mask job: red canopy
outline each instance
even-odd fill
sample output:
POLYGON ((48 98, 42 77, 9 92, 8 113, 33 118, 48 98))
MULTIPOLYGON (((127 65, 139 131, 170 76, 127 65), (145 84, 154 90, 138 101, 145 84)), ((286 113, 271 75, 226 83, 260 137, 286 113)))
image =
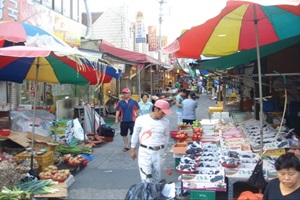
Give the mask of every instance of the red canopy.
POLYGON ((162 65, 166 66, 167 64, 160 61, 152 57, 145 54, 127 50, 115 47, 114 45, 102 39, 99 45, 99 50, 103 53, 107 53, 116 57, 118 57, 125 60, 137 63, 138 64, 146 63, 150 63, 158 65, 162 65))

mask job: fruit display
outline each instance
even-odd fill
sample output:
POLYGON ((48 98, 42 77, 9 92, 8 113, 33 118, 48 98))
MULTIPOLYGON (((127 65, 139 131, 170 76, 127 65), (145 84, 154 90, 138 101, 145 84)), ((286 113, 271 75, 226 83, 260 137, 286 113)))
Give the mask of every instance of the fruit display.
POLYGON ((52 180, 60 182, 64 182, 69 176, 71 174, 69 169, 59 169, 55 166, 53 165, 51 165, 44 169, 44 171, 39 173, 40 180, 41 179, 52 179, 52 180))
POLYGON ((70 174, 70 170, 66 169, 63 169, 55 171, 55 174, 54 171, 51 177, 52 179, 59 182, 63 182, 68 178, 70 174))
POLYGON ((63 156, 63 160, 67 163, 68 163, 68 160, 73 156, 70 154, 66 154, 63 156))
POLYGON ((179 128, 182 128, 180 129, 185 128, 187 127, 187 123, 186 122, 182 122, 178 124, 179 128))
POLYGON ((177 139, 181 141, 185 140, 186 138, 187 140, 187 132, 185 131, 179 131, 175 137, 177 139))
POLYGON ((198 120, 194 120, 196 121, 193 121, 192 126, 193 133, 192 136, 192 140, 195 141, 200 141, 202 137, 203 131, 203 127, 202 129, 201 124, 198 120))

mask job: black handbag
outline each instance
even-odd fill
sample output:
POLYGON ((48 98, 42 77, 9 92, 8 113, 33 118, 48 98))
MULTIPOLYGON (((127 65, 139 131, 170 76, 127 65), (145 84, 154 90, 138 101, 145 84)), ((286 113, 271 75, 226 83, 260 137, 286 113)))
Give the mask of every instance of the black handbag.
POLYGON ((248 184, 253 187, 261 189, 265 188, 268 183, 267 182, 264 177, 263 172, 263 162, 264 161, 260 160, 259 161, 256 165, 248 181, 248 184))

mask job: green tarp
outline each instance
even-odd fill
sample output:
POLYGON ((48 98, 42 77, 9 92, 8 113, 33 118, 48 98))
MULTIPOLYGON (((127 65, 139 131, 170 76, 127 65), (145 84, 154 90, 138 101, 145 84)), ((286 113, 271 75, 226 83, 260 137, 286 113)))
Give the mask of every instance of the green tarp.
MULTIPOLYGON (((193 64, 199 65, 205 69, 210 70, 227 70, 234 67, 239 65, 248 63, 252 61, 257 60, 257 57, 256 48, 248 50, 247 50, 237 53, 205 61, 197 61, 193 64)), ((279 51, 295 44, 300 43, 300 35, 298 36, 292 37, 284 40, 273 43, 263 46, 260 47, 260 58, 270 55, 279 51)))

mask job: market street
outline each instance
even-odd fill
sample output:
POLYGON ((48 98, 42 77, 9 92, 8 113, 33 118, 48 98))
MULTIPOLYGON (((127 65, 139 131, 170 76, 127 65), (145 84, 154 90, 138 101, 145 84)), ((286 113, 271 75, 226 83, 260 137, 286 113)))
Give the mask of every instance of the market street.
MULTIPOLYGON (((68 191, 69 199, 124 199, 131 185, 141 182, 138 170, 137 159, 133 161, 130 157, 128 152, 122 152, 123 146, 123 142, 121 137, 119 134, 119 125, 112 127, 116 129, 116 135, 113 142, 105 144, 98 148, 94 148, 93 155, 95 157, 93 161, 89 163, 87 167, 81 172, 75 176, 75 182, 69 187, 68 191)), ((179 182, 178 178, 180 175, 175 168, 175 159, 173 158, 172 147, 176 141, 171 138, 169 144, 166 155, 166 165, 162 176, 169 182, 179 182), (164 172, 169 169, 173 172, 170 176, 164 172)), ((208 107, 217 105, 215 101, 210 100, 211 96, 210 94, 202 94, 198 100, 197 119, 199 120, 208 118, 208 107)), ((170 130, 177 130, 177 124, 176 105, 171 106, 172 114, 173 115, 167 116, 171 123, 170 130)))

